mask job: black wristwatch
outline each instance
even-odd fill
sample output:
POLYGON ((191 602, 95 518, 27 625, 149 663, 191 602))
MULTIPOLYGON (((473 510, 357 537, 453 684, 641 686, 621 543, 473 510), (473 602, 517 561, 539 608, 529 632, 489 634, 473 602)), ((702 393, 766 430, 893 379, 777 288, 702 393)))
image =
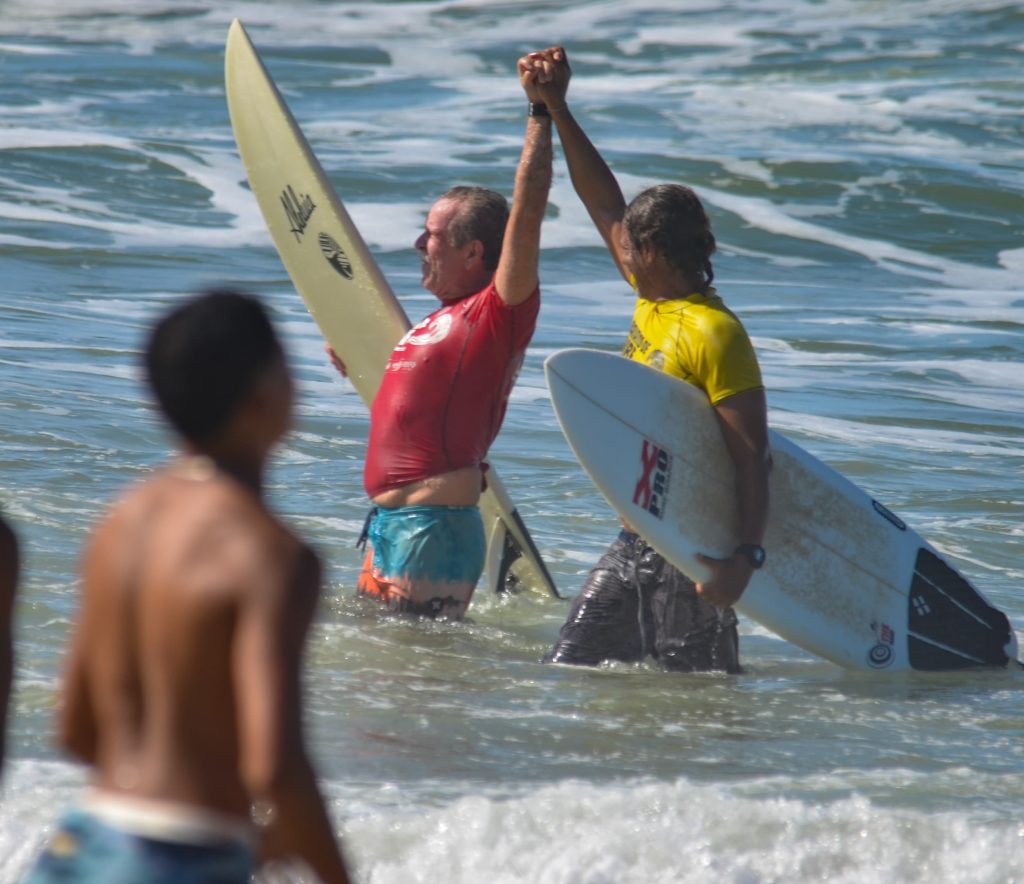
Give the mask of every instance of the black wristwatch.
POLYGON ((733 556, 741 554, 745 556, 752 568, 756 570, 761 568, 764 564, 766 559, 766 554, 764 548, 757 544, 746 543, 738 546, 734 551, 733 556))

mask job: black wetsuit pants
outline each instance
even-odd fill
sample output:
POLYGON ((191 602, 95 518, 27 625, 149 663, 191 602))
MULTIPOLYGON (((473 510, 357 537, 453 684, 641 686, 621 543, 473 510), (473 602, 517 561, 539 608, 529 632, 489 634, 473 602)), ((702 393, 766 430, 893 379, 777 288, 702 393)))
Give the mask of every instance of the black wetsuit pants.
POLYGON ((700 599, 692 581, 667 562, 637 535, 623 530, 590 573, 551 652, 543 661, 593 666, 605 660, 639 661, 651 654, 663 668, 678 671, 714 671, 739 672, 737 619, 732 609, 720 609, 700 599))

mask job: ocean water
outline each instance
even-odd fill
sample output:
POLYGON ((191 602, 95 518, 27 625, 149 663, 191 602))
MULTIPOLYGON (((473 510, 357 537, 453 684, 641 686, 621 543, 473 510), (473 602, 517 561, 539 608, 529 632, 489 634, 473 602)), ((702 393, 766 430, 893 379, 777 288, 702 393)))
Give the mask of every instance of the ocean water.
MULTIPOLYGON (((318 331, 289 283, 244 180, 223 97, 223 44, 232 17, 240 16, 411 317, 430 310, 412 245, 431 199, 454 183, 478 183, 509 192, 525 120, 513 64, 522 51, 564 41, 573 63, 572 106, 631 194, 657 180, 685 181, 707 202, 721 247, 715 265, 721 293, 750 329, 767 378, 771 424, 858 483, 920 530, 1024 629, 1024 29, 1024 8, 1013 2, 822 0, 623 0, 216 3, 199 0, 2 0, 0 29, 0 504, 19 530, 27 558, 17 613, 17 680, 0 808, 0 881, 18 881, 62 809, 81 792, 85 775, 51 745, 52 696, 76 599, 76 564, 87 530, 109 497, 165 460, 169 441, 138 382, 137 355, 147 322, 186 293, 215 282, 245 286, 269 302, 291 352, 301 397, 295 429, 269 474, 272 504, 325 555, 329 585, 309 651, 307 698, 311 744, 357 881, 577 884, 700 882, 1008 882, 1024 880, 1024 672, 886 676, 845 673, 743 620, 744 675, 668 675, 645 665, 580 670, 540 665, 570 604, 535 596, 479 597, 466 624, 396 623, 351 598, 359 556, 353 547, 366 507, 360 476, 368 419, 359 397, 326 366, 318 331)), ((492 458, 565 594, 571 596, 615 532, 616 520, 572 457, 553 417, 542 374, 543 357, 565 346, 621 347, 632 303, 570 186, 559 155, 542 260, 544 300, 539 327, 492 458)))

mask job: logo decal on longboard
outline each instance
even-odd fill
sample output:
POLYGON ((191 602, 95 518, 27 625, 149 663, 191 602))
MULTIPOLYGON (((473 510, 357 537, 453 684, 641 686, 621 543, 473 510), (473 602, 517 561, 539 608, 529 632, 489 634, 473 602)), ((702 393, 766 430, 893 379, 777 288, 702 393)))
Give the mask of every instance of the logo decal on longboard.
POLYGON ((321 251, 328 262, 337 272, 345 278, 351 280, 354 274, 352 264, 339 244, 328 233, 320 233, 318 239, 321 251))
POLYGON ((870 625, 876 636, 877 642, 868 652, 867 659, 870 666, 877 669, 885 668, 893 662, 895 637, 893 629, 887 624, 875 621, 870 625))
POLYGON ((297 242, 300 242, 308 224, 310 218, 316 209, 316 205, 309 194, 297 195, 291 185, 286 185, 280 197, 289 225, 290 232, 294 234, 297 242))
POLYGON ((632 502, 659 519, 664 517, 665 499, 668 491, 671 472, 671 454, 644 438, 640 455, 641 465, 641 475, 635 486, 632 502))

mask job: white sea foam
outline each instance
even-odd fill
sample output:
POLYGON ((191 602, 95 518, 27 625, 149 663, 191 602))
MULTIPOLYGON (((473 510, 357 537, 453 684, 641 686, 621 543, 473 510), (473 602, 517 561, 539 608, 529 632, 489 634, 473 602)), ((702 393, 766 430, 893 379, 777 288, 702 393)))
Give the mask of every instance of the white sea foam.
MULTIPOLYGON (((865 256, 893 272, 926 278, 950 286, 963 286, 968 282, 988 287, 990 296, 995 292, 1005 292, 1004 303, 1019 298, 1019 277, 1008 270, 973 266, 895 245, 885 240, 857 237, 797 219, 778 206, 764 200, 702 188, 701 197, 719 208, 735 213, 748 223, 774 235, 804 239, 832 246, 851 253, 865 256)), ((943 289, 942 294, 949 296, 949 289, 943 289)))
POLYGON ((856 795, 823 802, 741 797, 724 788, 687 783, 623 785, 567 782, 542 788, 525 798, 498 802, 482 796, 465 797, 444 808, 424 814, 389 814, 351 822, 345 827, 358 875, 377 884, 444 881, 507 884, 532 881, 548 884, 624 884, 825 880, 841 882, 992 882, 1024 859, 1023 832, 1012 819, 996 823, 972 823, 957 814, 926 814, 879 807, 856 795))
POLYGON ((998 258, 1001 265, 1009 270, 1020 274, 1024 274, 1024 248, 1008 250, 1000 252, 998 258))
MULTIPOLYGON (((35 56, 66 55, 68 51, 49 46, 32 46, 15 43, 0 43, 0 53, 10 53, 14 54, 35 56)), ((6 114, 10 108, 3 108, 3 112, 6 114)))
MULTIPOLYGON (((31 118, 60 118, 73 119, 87 108, 98 103, 96 99, 90 99, 82 97, 76 97, 59 101, 51 100, 39 100, 26 104, 12 104, 0 105, 0 118, 11 119, 20 117, 31 118)), ((25 139, 25 132, 32 131, 24 128, 12 131, 6 128, 1 130, 0 148, 20 145, 23 140, 27 141, 26 146, 31 146, 31 138, 25 139)), ((62 54, 58 50, 55 54, 62 54)))
MULTIPOLYGON (((940 452, 961 457, 998 457, 1024 460, 1024 448, 1007 447, 1007 440, 996 437, 984 437, 972 432, 959 432, 951 430, 885 426, 884 441, 886 445, 905 451, 940 452)), ((789 412, 771 411, 770 424, 785 434, 816 439, 841 441, 853 449, 879 444, 878 437, 866 435, 864 423, 817 415, 802 415, 789 412)))
POLYGON ((945 372, 955 375, 967 385, 975 387, 987 387, 1005 392, 1024 391, 1024 365, 1005 360, 985 361, 974 359, 950 359, 939 360, 893 360, 887 363, 887 367, 896 370, 903 370, 922 375, 929 372, 945 372))
MULTIPOLYGON (((124 218, 123 211, 97 199, 78 197, 62 188, 9 183, 17 198, 0 200, 0 216, 11 221, 46 225, 57 231, 68 225, 109 235, 111 248, 126 248, 150 245, 160 248, 183 246, 221 248, 269 240, 269 236, 256 211, 251 193, 240 185, 245 176, 236 154, 225 151, 205 151, 201 159, 146 149, 129 140, 97 133, 16 128, 0 131, 3 147, 22 149, 104 147, 130 151, 165 163, 210 192, 210 208, 225 212, 237 219, 233 226, 202 227, 189 224, 174 224, 151 219, 124 218)), ((18 235, 8 236, 8 241, 36 245, 50 245, 52 241, 18 235)), ((67 248, 65 237, 53 243, 57 248, 67 248)))

